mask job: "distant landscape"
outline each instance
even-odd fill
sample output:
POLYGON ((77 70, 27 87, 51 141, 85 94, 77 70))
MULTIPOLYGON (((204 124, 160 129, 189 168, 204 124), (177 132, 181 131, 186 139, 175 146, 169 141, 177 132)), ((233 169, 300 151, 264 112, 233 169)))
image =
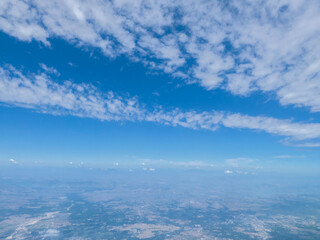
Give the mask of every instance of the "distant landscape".
POLYGON ((171 170, 147 171, 140 169, 131 170, 71 168, 13 169, 0 173, 0 239, 7 239, 198 239, 320 239, 320 180, 318 176, 282 175, 263 173, 259 175, 227 175, 221 172, 201 170, 171 170))

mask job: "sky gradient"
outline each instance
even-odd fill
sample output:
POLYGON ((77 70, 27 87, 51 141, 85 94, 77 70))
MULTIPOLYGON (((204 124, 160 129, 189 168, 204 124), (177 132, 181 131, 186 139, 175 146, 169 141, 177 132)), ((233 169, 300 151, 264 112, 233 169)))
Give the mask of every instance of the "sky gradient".
POLYGON ((319 171, 320 124, 319 120, 320 104, 320 5, 319 1, 162 1, 79 1, 3 0, 0 6, 0 165, 103 165, 115 167, 128 166, 137 166, 150 169, 162 167, 215 168, 233 172, 250 168, 254 173, 257 169, 302 171, 319 171))

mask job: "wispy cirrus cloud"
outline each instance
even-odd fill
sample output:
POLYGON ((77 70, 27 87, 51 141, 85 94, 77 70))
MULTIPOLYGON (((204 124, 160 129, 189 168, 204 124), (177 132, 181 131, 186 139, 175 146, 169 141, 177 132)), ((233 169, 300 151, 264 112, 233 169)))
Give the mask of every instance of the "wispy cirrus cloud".
POLYGON ((214 164, 202 161, 172 161, 161 159, 157 160, 153 159, 140 159, 140 162, 141 166, 146 167, 152 166, 161 167, 171 167, 190 168, 210 168, 214 167, 214 164))
POLYGON ((243 114, 219 111, 203 112, 196 112, 192 111, 188 112, 183 112, 176 108, 176 110, 169 112, 158 111, 146 116, 146 120, 149 121, 158 122, 167 125, 176 126, 180 126, 195 129, 203 129, 215 131, 218 128, 222 126, 227 128, 240 129, 249 129, 259 131, 263 131, 275 135, 289 137, 290 140, 296 140, 296 141, 308 139, 320 138, 320 123, 303 123, 293 122, 292 120, 284 119, 279 119, 271 117, 261 116, 251 116, 243 114))
POLYGON ((92 0, 88 1, 62 0, 43 1, 39 0, 3 0, 0 4, 0 30, 23 41, 36 40, 50 46, 50 38, 61 38, 80 47, 87 46, 100 49, 105 55, 113 57, 124 54, 151 67, 171 74, 175 77, 182 77, 189 83, 197 82, 208 90, 222 88, 236 95, 246 96, 256 91, 273 94, 281 104, 307 107, 314 112, 320 112, 320 87, 318 83, 320 76, 320 29, 319 1, 311 0, 307 2, 302 0, 260 1, 193 1, 154 1, 140 0, 136 1, 120 0, 108 1, 92 0))
POLYGON ((136 98, 124 98, 117 96, 111 91, 105 94, 102 93, 92 85, 88 84, 75 84, 70 81, 65 81, 61 83, 54 82, 47 73, 33 74, 32 73, 25 75, 20 71, 9 65, 5 67, 0 67, 0 101, 7 104, 35 109, 38 111, 53 114, 65 114, 83 117, 88 117, 103 120, 122 120, 139 119, 144 111, 139 107, 136 98))
POLYGON ((225 163, 228 165, 232 167, 236 167, 234 168, 241 167, 245 167, 257 161, 258 160, 250 158, 244 157, 239 157, 237 158, 233 158, 227 159, 226 158, 225 163))
POLYGON ((274 156, 273 158, 278 159, 297 159, 306 158, 306 156, 302 155, 276 155, 278 156, 274 156))
POLYGON ((86 84, 76 84, 70 81, 53 81, 47 72, 41 72, 36 74, 32 73, 24 73, 9 65, 0 67, 0 102, 13 106, 17 106, 29 108, 45 113, 71 115, 81 117, 85 117, 108 121, 144 121, 153 122, 174 127, 178 126, 193 129, 201 129, 214 131, 221 127, 237 129, 248 129, 260 131, 279 136, 287 137, 286 140, 295 141, 299 144, 309 146, 308 143, 301 143, 301 141, 312 139, 316 140, 320 138, 320 123, 301 123, 286 119, 280 119, 263 116, 251 116, 238 113, 234 113, 219 111, 198 112, 194 111, 181 111, 180 109, 166 110, 159 106, 152 109, 144 104, 140 103, 136 97, 121 97, 110 91, 106 93, 102 93, 97 88, 92 85, 86 84))

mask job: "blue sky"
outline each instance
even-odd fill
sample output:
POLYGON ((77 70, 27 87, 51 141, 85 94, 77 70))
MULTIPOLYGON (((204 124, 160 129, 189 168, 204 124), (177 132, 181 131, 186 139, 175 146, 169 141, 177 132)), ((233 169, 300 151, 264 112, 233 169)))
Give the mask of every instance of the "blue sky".
POLYGON ((291 169, 295 171, 317 168, 320 143, 320 78, 320 30, 319 1, 313 1, 188 1, 76 1, 4 0, 0 5, 0 160, 2 165, 69 165, 103 165, 117 167, 123 166, 182 167, 237 169, 291 169))

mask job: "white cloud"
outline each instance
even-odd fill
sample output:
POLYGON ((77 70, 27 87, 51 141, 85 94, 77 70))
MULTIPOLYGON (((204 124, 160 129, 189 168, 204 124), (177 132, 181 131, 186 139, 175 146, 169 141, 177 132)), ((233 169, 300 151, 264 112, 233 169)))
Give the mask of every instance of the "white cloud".
POLYGON ((16 165, 19 163, 13 159, 10 159, 9 162, 16 165))
POLYGON ((73 0, 53 0, 49 1, 35 0, 2 0, 0 4, 0 30, 23 41, 37 40, 49 46, 51 37, 61 38, 80 47, 85 46, 99 48, 107 55, 113 57, 124 54, 150 66, 184 78, 189 82, 198 82, 207 89, 223 88, 234 94, 246 96, 255 91, 272 92, 283 105, 305 106, 316 112, 320 112, 320 87, 318 83, 320 78, 320 28, 319 1, 315 0, 305 1, 301 0, 259 1, 207 1, 203 0, 175 1, 162 0, 158 1, 140 0, 135 1, 121 0, 106 1, 94 0, 79 1, 73 0))
POLYGON ((308 142, 298 143, 292 142, 294 143, 290 143, 288 144, 293 146, 300 147, 308 147, 306 148, 313 147, 320 147, 320 142, 308 142))
POLYGON ((157 159, 139 159, 145 161, 141 163, 142 166, 146 166, 147 165, 146 162, 150 165, 161 168, 166 167, 171 168, 169 167, 182 168, 203 168, 214 167, 214 165, 207 162, 199 161, 172 161, 161 159, 155 160, 157 159))
POLYGON ((169 161, 171 162, 167 162, 171 165, 183 167, 190 168, 202 168, 213 167, 213 165, 202 161, 169 161))
POLYGON ((295 159, 300 158, 304 158, 307 156, 301 155, 277 155, 279 156, 274 156, 274 158, 279 159, 295 159))
POLYGON ((57 71, 58 70, 52 67, 49 67, 43 63, 41 63, 39 64, 42 69, 48 74, 53 74, 59 76, 60 76, 60 73, 57 71))
POLYGON ((228 114, 222 119, 222 123, 225 127, 234 128, 244 128, 256 130, 261 130, 273 134, 283 136, 291 137, 297 140, 309 139, 316 138, 320 137, 320 123, 295 123, 290 120, 276 119, 276 118, 260 116, 251 116, 240 114, 228 114))
POLYGON ((171 165, 176 167, 193 168, 204 168, 211 167, 214 165, 201 161, 165 161, 164 164, 171 165))
POLYGON ((198 113, 193 111, 187 112, 182 112, 178 109, 170 112, 166 112, 161 109, 150 113, 146 115, 146 121, 157 122, 167 125, 176 126, 180 126, 195 129, 200 129, 217 130, 219 122, 223 119, 223 113, 219 112, 210 112, 212 113, 206 112, 198 113))
POLYGON ((230 170, 227 170, 223 173, 227 174, 231 174, 234 173, 230 170))
POLYGON ((163 110, 161 106, 151 109, 139 103, 137 98, 124 98, 117 96, 112 92, 105 94, 100 92, 96 87, 86 84, 77 84, 67 81, 59 83, 55 82, 45 73, 31 74, 24 74, 11 66, 0 67, 0 102, 11 105, 34 109, 40 112, 52 114, 66 114, 81 117, 85 117, 109 121, 145 121, 154 122, 170 126, 177 126, 194 129, 202 129, 214 131, 220 127, 224 127, 238 129, 249 129, 259 131, 263 131, 275 135, 287 137, 286 141, 294 141, 298 144, 305 144, 305 146, 315 147, 319 144, 303 143, 300 141, 309 139, 316 140, 320 138, 320 123, 301 123, 286 119, 280 119, 262 116, 250 116, 238 113, 232 113, 219 111, 203 112, 188 111, 184 112, 178 109, 167 111, 163 110))
POLYGON ((31 2, 19 1, 15 1, 5 0, 0 2, 0 26, 3 31, 21 40, 28 41, 35 39, 42 42, 47 45, 49 45, 48 39, 49 35, 48 31, 42 27, 41 28, 40 21, 41 21, 39 13, 36 8, 29 7, 31 2))
POLYGON ((255 159, 240 157, 238 158, 226 159, 225 161, 227 165, 234 167, 240 167, 247 166, 252 163, 256 161, 255 159))
POLYGON ((100 93, 94 86, 87 84, 75 84, 69 81, 66 81, 60 84, 53 81, 45 73, 25 75, 21 72, 11 66, 0 67, 0 101, 8 104, 35 109, 42 112, 54 114, 67 114, 82 117, 88 117, 103 120, 125 120, 138 119, 142 113, 134 98, 126 99, 116 96, 111 92, 104 94, 100 93))
POLYGON ((238 113, 229 113, 220 111, 204 112, 199 113, 195 112, 182 112, 178 109, 170 112, 159 111, 147 114, 146 119, 148 121, 158 122, 166 125, 179 126, 195 129, 205 129, 214 131, 221 126, 237 129, 248 129, 267 132, 271 134, 288 137, 293 140, 300 140, 320 138, 320 123, 296 123, 291 120, 285 119, 280 119, 262 116, 250 116, 238 113))

